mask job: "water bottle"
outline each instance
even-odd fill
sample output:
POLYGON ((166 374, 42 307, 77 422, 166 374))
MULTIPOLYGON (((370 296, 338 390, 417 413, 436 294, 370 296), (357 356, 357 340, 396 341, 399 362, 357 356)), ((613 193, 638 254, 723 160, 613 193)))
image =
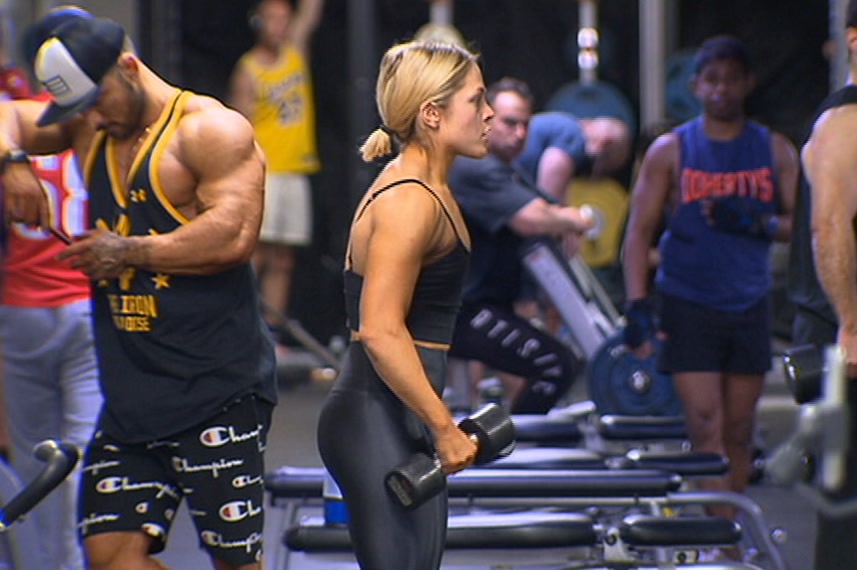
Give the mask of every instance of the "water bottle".
POLYGON ((346 341, 344 337, 340 335, 332 335, 329 341, 328 348, 332 353, 338 357, 341 357, 344 353, 347 347, 346 341))
POLYGON ((347 508, 343 498, 342 493, 332 475, 326 470, 323 481, 323 490, 324 520, 326 526, 347 526, 349 519, 347 508))

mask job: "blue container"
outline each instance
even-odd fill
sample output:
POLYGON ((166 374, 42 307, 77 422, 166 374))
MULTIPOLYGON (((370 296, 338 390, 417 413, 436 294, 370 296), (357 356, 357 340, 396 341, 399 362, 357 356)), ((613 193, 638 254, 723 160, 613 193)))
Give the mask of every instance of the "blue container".
POLYGON ((349 521, 349 516, 347 507, 342 497, 341 491, 330 473, 326 471, 323 483, 323 502, 324 520, 326 526, 347 526, 349 521))

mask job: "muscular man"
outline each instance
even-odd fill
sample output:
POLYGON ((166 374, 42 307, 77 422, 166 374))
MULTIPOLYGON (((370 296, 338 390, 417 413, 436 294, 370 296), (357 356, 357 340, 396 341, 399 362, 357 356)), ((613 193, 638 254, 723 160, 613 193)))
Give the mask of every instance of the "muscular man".
POLYGON ((262 451, 276 395, 273 344, 261 319, 250 260, 257 237, 262 207, 264 162, 247 119, 212 99, 181 90, 158 77, 131 51, 124 29, 111 20, 78 18, 61 25, 37 52, 35 74, 52 96, 52 103, 12 102, 0 106, 0 152, 7 211, 14 221, 32 223, 47 218, 48 206, 23 153, 56 153, 71 147, 83 161, 84 180, 90 192, 90 231, 78 236, 59 256, 92 279, 94 331, 104 405, 84 459, 78 524, 91 570, 162 568, 149 554, 163 549, 174 513, 183 499, 187 499, 202 544, 218 570, 260 570, 263 522, 262 451))
MULTIPOLYGON (((771 365, 769 292, 771 280, 768 252, 772 241, 789 239, 798 167, 797 152, 787 138, 745 118, 744 103, 755 82, 744 45, 735 38, 720 35, 703 43, 696 56, 693 91, 702 104, 702 115, 657 138, 645 154, 633 193, 623 258, 627 299, 625 341, 641 355, 649 353, 655 326, 651 311, 649 248, 667 208, 670 212, 659 244, 660 262, 654 284, 661 301, 659 329, 664 338, 658 366, 671 374, 683 404, 688 432, 694 449, 727 455, 731 467, 728 476, 699 483, 704 488, 742 492, 748 485, 756 405, 761 394, 764 376, 771 365)), ((734 508, 717 507, 719 515, 734 516, 734 508)))
POLYGON ((515 313, 514 303, 519 300, 524 271, 519 251, 527 238, 546 238, 586 230, 591 223, 578 209, 555 204, 512 164, 523 148, 532 111, 532 99, 528 86, 519 80, 507 78, 489 86, 487 97, 496 113, 488 137, 489 155, 482 159, 457 157, 450 173, 450 183, 465 215, 473 240, 471 265, 464 291, 463 306, 458 318, 450 355, 469 360, 476 360, 496 370, 524 378, 526 382, 517 393, 508 395, 515 413, 545 413, 567 392, 576 375, 576 359, 568 347, 515 313))
MULTIPOLYGON (((3 344, 5 410, 12 438, 12 465, 25 482, 34 479, 45 465, 31 453, 35 446, 45 439, 59 439, 83 448, 91 436, 102 401, 99 385, 91 319, 90 286, 88 277, 56 257, 67 245, 47 230, 13 223, 7 230, 7 245, 2 267, 3 289, 0 298, 0 338, 3 344)), ((83 570, 84 562, 76 531, 76 497, 80 471, 76 468, 72 476, 33 510, 31 518, 37 528, 44 568, 62 570, 83 570)), ((81 235, 87 227, 87 195, 76 159, 70 150, 60 154, 31 157, 32 165, 51 201, 53 214, 50 227, 66 236, 81 235)), ((38 47, 53 29, 70 19, 92 16, 80 8, 62 7, 50 11, 23 33, 22 53, 29 65, 33 64, 38 47)), ((35 97, 45 102, 50 96, 43 92, 35 97)))
MULTIPOLYGON (((857 342, 857 234, 853 223, 857 212, 857 162, 853 159, 857 144, 853 135, 857 126, 857 86, 854 81, 857 70, 857 0, 851 0, 847 5, 845 37, 850 56, 850 71, 846 85, 833 93, 819 106, 811 134, 802 150, 805 180, 798 194, 790 255, 789 292, 796 309, 793 331, 794 345, 815 344, 820 348, 836 342, 844 349, 849 379, 848 398, 852 416, 845 483, 830 499, 837 500, 853 500, 857 494, 857 422, 853 418, 857 405, 857 342)), ((857 558, 857 544, 853 539, 857 530, 857 516, 832 517, 819 512, 815 548, 815 570, 850 567, 857 558)))
POLYGON ((324 0, 300 0, 295 10, 290 0, 261 0, 253 11, 250 20, 256 34, 256 43, 238 62, 231 78, 230 103, 251 121, 258 141, 267 159, 265 205, 260 239, 253 257, 263 299, 271 311, 266 317, 272 328, 276 328, 287 311, 296 259, 296 247, 309 245, 312 233, 312 201, 308 175, 317 172, 320 166, 316 145, 314 101, 309 65, 310 41, 321 17, 324 0))

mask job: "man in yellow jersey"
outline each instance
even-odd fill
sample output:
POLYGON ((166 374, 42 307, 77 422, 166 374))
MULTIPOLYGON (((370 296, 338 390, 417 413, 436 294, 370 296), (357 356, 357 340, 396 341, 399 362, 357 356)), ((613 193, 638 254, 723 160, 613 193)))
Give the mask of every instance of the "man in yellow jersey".
POLYGON ((295 9, 290 0, 261 0, 250 16, 250 24, 256 34, 256 44, 238 60, 231 79, 230 100, 232 106, 246 116, 253 124, 256 138, 266 155, 266 194, 262 228, 253 261, 260 284, 261 295, 269 309, 268 322, 276 326, 279 316, 287 313, 296 258, 296 247, 309 245, 312 237, 312 203, 308 175, 318 171, 320 166, 316 147, 315 116, 311 77, 308 62, 310 39, 319 22, 324 0, 301 0, 295 9))

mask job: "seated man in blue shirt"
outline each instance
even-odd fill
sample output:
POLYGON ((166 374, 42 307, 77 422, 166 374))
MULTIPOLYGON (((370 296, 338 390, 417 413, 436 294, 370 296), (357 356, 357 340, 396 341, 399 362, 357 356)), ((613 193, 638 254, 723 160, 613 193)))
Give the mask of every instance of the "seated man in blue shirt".
POLYGON ((488 87, 487 98, 495 113, 488 139, 489 155, 483 159, 457 158, 451 170, 449 181, 467 221, 472 241, 472 257, 450 355, 459 358, 479 361, 492 369, 522 377, 527 381, 518 393, 509 395, 512 413, 546 413, 565 394, 573 381, 578 368, 576 358, 568 347, 515 313, 514 304, 519 297, 525 276, 519 250, 528 239, 557 237, 582 232, 590 227, 592 220, 576 208, 558 205, 512 163, 523 150, 532 113, 532 97, 527 84, 515 79, 505 78, 488 87))
POLYGON ((515 162, 542 189, 562 203, 567 203, 566 195, 570 181, 575 177, 584 176, 598 177, 615 175, 627 165, 631 155, 633 137, 631 129, 624 121, 611 117, 580 118, 563 111, 545 111, 533 115, 530 121, 526 143, 522 152, 515 162))

